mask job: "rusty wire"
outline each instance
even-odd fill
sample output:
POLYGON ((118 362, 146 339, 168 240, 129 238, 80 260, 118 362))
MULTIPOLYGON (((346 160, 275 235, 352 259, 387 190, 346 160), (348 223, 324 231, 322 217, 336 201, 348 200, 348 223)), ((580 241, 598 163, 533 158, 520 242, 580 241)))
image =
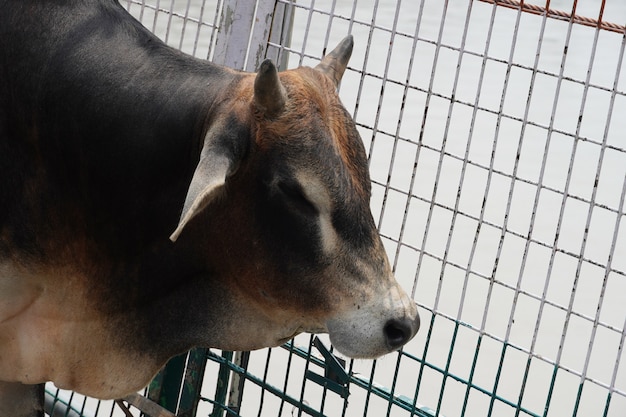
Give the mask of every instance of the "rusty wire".
POLYGON ((550 0, 545 0, 545 6, 541 6, 532 4, 525 3, 524 0, 519 1, 515 0, 477 0, 479 1, 513 9, 532 14, 539 15, 558 20, 565 21, 570 21, 573 23, 619 33, 626 33, 626 26, 608 22, 602 20, 606 0, 602 0, 601 6, 598 15, 597 19, 590 18, 585 16, 580 16, 575 13, 577 1, 573 2, 572 12, 569 13, 565 11, 550 9, 550 0))

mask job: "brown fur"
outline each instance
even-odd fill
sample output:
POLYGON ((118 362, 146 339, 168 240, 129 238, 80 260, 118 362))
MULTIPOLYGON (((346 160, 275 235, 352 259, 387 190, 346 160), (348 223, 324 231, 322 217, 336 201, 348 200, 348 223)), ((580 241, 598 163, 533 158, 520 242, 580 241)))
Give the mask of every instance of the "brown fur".
MULTIPOLYGON (((278 140, 305 136, 310 126, 321 123, 329 133, 337 155, 341 156, 342 166, 346 167, 354 190, 361 200, 369 200, 369 182, 364 180, 369 177, 366 167, 359 163, 360 159, 357 155, 361 150, 360 138, 357 133, 350 116, 342 105, 337 95, 336 88, 331 79, 318 71, 310 68, 301 68, 297 71, 286 71, 281 74, 281 80, 286 88, 289 99, 283 113, 277 119, 266 119, 253 107, 253 112, 256 116, 257 125, 256 136, 258 145, 263 149, 268 146, 267 140, 278 140)), ((242 95, 250 92, 244 89, 242 95)))

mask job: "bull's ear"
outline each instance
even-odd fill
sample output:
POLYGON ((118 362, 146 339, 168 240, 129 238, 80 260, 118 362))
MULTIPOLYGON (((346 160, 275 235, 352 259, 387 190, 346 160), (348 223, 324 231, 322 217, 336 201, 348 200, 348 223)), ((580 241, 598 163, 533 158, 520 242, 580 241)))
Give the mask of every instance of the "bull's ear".
MULTIPOLYGON (((226 134, 216 135, 210 132, 206 136, 199 161, 192 178, 187 194, 179 223, 176 229, 170 236, 170 240, 175 242, 189 222, 204 209, 208 206, 211 201, 217 196, 224 185, 228 176, 235 172, 243 153, 242 144, 247 137, 238 134, 236 129, 230 129, 230 135, 226 134)), ((224 127, 215 130, 221 131, 224 127)))
POLYGON ((277 69, 270 59, 266 59, 261 64, 255 78, 254 87, 254 103, 259 113, 265 117, 270 119, 280 114, 284 108, 287 97, 285 90, 279 78, 277 69))
POLYGON ((334 81, 336 86, 338 86, 344 73, 352 53, 354 43, 352 35, 348 35, 329 53, 325 55, 321 62, 315 67, 318 70, 327 75, 334 81))

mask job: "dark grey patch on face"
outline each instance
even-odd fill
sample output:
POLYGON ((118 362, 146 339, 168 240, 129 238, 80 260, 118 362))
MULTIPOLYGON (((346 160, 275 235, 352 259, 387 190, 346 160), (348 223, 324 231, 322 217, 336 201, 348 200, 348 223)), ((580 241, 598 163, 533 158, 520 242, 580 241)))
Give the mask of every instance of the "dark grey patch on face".
POLYGON ((348 201, 344 205, 334 210, 332 216, 332 222, 335 229, 344 241, 354 249, 361 249, 372 244, 374 235, 376 228, 368 208, 364 208, 359 204, 354 204, 354 202, 348 201))
POLYGON ((304 273, 306 269, 313 271, 323 258, 323 252, 318 221, 318 209, 306 197, 293 172, 285 167, 261 177, 258 184, 258 194, 256 200, 258 217, 262 235, 271 247, 269 253, 276 253, 278 265, 285 265, 284 268, 293 268, 302 269, 299 274, 304 273))

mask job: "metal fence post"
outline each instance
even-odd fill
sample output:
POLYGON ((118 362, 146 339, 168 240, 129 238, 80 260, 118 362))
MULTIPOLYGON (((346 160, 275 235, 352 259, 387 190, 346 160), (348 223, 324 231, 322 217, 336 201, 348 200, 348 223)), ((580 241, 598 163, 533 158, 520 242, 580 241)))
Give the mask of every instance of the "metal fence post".
MULTIPOLYGON (((218 405, 225 405, 226 403, 231 372, 227 365, 221 363, 219 370, 216 391, 214 399, 215 399, 215 405, 213 411, 208 417, 222 417, 224 414, 224 409, 218 405)), ((231 361, 233 357, 233 352, 229 351, 224 351, 221 356, 227 361, 231 361)))
POLYGON ((179 397, 180 389, 182 382, 185 368, 186 354, 173 357, 157 375, 149 385, 148 398, 171 412, 176 413, 179 397))
POLYGON ((293 21, 293 4, 279 3, 275 0, 259 0, 255 3, 245 0, 225 0, 219 26, 213 59, 215 63, 237 69, 249 71, 256 71, 260 63, 267 57, 272 58, 281 69, 285 69, 287 65, 287 55, 282 53, 281 48, 276 48, 273 52, 268 54, 268 42, 274 45, 289 46, 293 21))
POLYGON ((206 365, 208 349, 202 348, 196 348, 189 352, 184 378, 180 395, 180 399, 178 409, 178 417, 195 417, 200 396, 201 389, 206 365))
MULTIPOLYGON (((239 413, 243 397, 245 378, 241 375, 237 373, 233 373, 231 380, 228 398, 228 408, 238 413, 239 413)), ((249 362, 250 353, 249 351, 235 352, 234 364, 246 370, 249 362)))
POLYGON ((255 3, 248 0, 226 0, 224 4, 217 36, 215 50, 212 61, 218 64, 227 66, 236 69, 243 69, 245 66, 245 60, 247 53, 250 34, 254 19, 255 3))
POLYGON ((168 410, 174 413, 181 417, 191 417, 195 416, 198 401, 207 358, 207 349, 201 348, 191 350, 185 354, 172 358, 162 370, 157 375, 149 385, 148 398, 168 410))

